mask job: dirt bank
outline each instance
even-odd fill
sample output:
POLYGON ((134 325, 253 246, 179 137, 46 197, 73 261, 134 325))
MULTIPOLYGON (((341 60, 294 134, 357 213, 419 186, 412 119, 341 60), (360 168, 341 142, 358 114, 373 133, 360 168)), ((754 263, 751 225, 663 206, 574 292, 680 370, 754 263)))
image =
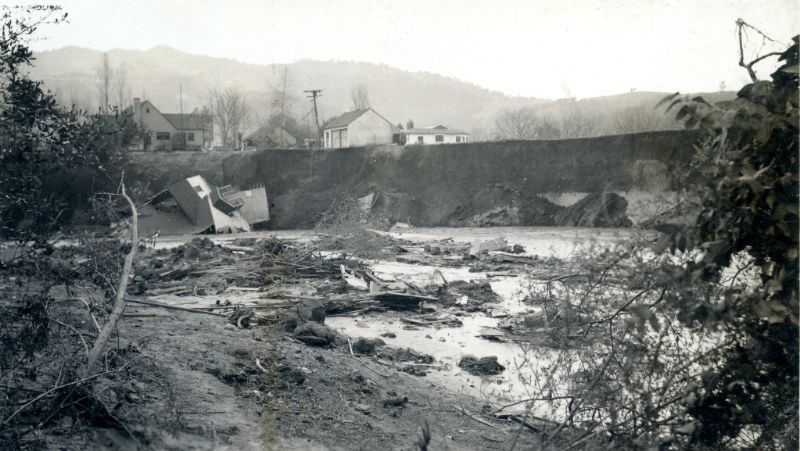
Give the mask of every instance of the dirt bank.
POLYGON ((698 134, 686 131, 671 131, 552 141, 517 141, 435 146, 390 146, 344 149, 334 151, 282 150, 225 154, 190 152, 135 153, 131 155, 133 163, 130 173, 152 193, 179 179, 198 173, 216 185, 226 183, 242 186, 265 185, 269 195, 272 219, 268 226, 272 229, 312 228, 325 218, 357 205, 357 199, 367 199, 368 215, 372 220, 409 223, 419 226, 475 226, 558 225, 558 214, 566 205, 551 202, 554 196, 578 194, 582 196, 611 192, 623 195, 638 213, 641 202, 632 202, 627 193, 633 193, 638 198, 656 197, 670 191, 669 165, 688 159, 698 134))
POLYGON ((503 225, 554 225, 554 215, 560 209, 542 198, 544 194, 577 192, 592 193, 644 190, 652 192, 669 191, 668 165, 688 158, 697 135, 690 132, 656 132, 648 133, 553 141, 525 141, 436 146, 391 146, 330 151, 274 150, 232 156, 224 162, 224 171, 226 182, 243 185, 264 184, 270 194, 273 220, 270 228, 312 228, 331 206, 375 195, 371 215, 392 222, 406 222, 419 226, 503 225))

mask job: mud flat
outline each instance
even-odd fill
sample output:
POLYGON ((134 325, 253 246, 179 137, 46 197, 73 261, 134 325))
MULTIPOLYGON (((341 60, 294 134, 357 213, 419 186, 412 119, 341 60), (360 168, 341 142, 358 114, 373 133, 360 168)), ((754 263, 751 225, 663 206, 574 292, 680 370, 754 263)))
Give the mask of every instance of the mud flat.
MULTIPOLYGON (((43 443, 58 443, 67 449, 101 449, 134 449, 138 446, 161 449, 414 449, 427 440, 431 449, 507 449, 511 441, 534 449, 541 435, 533 434, 557 421, 546 409, 529 416, 498 409, 530 396, 531 354, 546 362, 548 350, 506 328, 507 320, 539 311, 528 295, 536 285, 570 269, 569 255, 587 246, 608 246, 630 239, 631 231, 533 228, 467 229, 401 229, 385 232, 357 228, 312 232, 270 232, 204 237, 162 237, 154 247, 143 248, 127 297, 129 303, 119 329, 119 346, 133 365, 126 375, 125 390, 108 399, 110 414, 127 425, 74 423, 65 431, 43 433, 43 443)), ((67 244, 57 252, 81 252, 67 244)))

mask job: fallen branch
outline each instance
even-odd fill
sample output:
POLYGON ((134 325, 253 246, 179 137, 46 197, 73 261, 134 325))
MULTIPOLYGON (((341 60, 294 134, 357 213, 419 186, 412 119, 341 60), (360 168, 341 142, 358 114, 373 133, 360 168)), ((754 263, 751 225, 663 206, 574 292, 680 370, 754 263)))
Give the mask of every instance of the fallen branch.
POLYGON ((134 299, 132 298, 126 297, 127 302, 163 308, 194 313, 198 313, 216 316, 226 316, 221 314, 198 309, 187 308, 158 303, 134 299))
POLYGON ((575 398, 572 396, 556 396, 550 397, 529 398, 516 401, 502 406, 494 410, 493 414, 497 414, 507 408, 524 403, 532 402, 537 401, 548 401, 565 400, 567 399, 571 400, 575 398))
POLYGON ((120 182, 120 194, 128 203, 132 213, 131 236, 131 248, 125 259, 118 286, 116 292, 116 297, 111 315, 96 339, 92 348, 88 356, 87 364, 83 372, 84 375, 90 372, 101 355, 103 350, 115 329, 120 318, 126 306, 125 297, 130 276, 133 270, 133 263, 137 252, 139 239, 138 236, 138 211, 133 201, 126 193, 123 177, 120 182))
POLYGON ((242 246, 227 244, 220 244, 220 247, 232 251, 251 253, 257 252, 256 251, 256 249, 252 247, 246 246, 242 246))
POLYGON ((49 319, 60 325, 69 329, 78 336, 85 350, 88 359, 90 351, 87 343, 82 334, 73 326, 66 323, 60 321, 54 318, 49 319))
POLYGON ((497 426, 470 414, 464 409, 458 406, 453 405, 452 407, 453 407, 458 410, 465 416, 477 422, 497 430, 497 426))
POLYGON ((53 302, 82 302, 86 306, 88 314, 89 314, 95 326, 98 333, 102 330, 96 318, 93 314, 90 307, 89 303, 85 300, 81 298, 68 298, 64 299, 60 299, 53 302))
POLYGON ((3 424, 7 424, 16 416, 25 409, 41 399, 61 389, 81 384, 87 382, 103 375, 119 371, 119 369, 116 370, 106 371, 87 376, 69 383, 56 386, 46 391, 32 399, 21 406, 3 421, 3 424))

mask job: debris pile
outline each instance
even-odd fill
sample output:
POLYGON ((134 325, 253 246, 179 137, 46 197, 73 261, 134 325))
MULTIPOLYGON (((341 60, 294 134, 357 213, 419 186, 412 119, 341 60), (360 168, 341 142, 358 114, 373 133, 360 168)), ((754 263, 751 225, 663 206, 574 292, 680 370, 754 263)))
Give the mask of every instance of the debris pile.
POLYGON ((434 360, 433 356, 416 351, 410 348, 397 348, 388 346, 384 346, 379 348, 376 355, 379 361, 384 361, 397 366, 400 371, 416 376, 426 376, 429 370, 439 368, 434 365, 434 360))
POLYGON ((486 280, 472 280, 470 281, 453 281, 440 289, 440 301, 445 305, 460 306, 465 312, 471 312, 484 311, 489 307, 485 304, 492 304, 500 302, 500 298, 493 290, 490 283, 486 280))
POLYGON ((266 191, 262 185, 243 190, 230 186, 215 186, 206 181, 202 176, 197 175, 173 183, 168 188, 149 200, 145 208, 140 209, 139 227, 142 235, 160 234, 215 233, 224 233, 244 231, 250 231, 254 225, 270 221, 269 206, 266 191))

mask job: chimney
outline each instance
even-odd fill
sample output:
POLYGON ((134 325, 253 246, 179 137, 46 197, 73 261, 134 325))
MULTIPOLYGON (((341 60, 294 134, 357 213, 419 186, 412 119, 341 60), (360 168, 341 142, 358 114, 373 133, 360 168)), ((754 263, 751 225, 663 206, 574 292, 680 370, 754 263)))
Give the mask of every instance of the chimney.
POLYGON ((410 118, 407 122, 406 127, 407 130, 413 129, 414 127, 414 123, 410 118))

